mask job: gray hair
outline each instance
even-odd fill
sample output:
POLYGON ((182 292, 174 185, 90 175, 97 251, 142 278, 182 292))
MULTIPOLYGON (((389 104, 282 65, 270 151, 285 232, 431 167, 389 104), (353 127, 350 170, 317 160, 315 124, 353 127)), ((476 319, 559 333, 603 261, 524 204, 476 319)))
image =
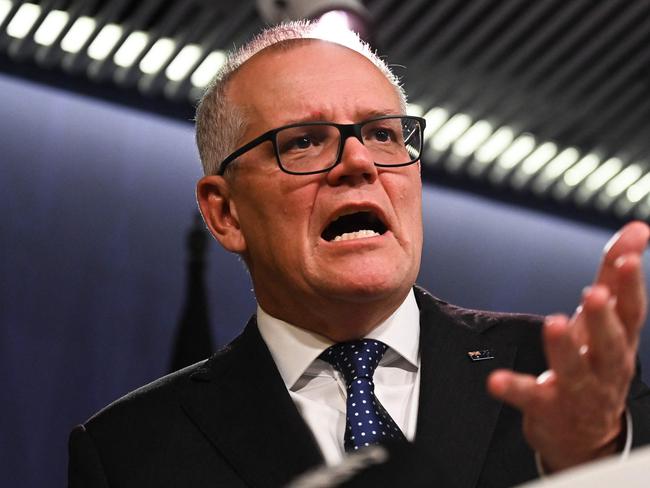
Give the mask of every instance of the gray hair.
POLYGON ((335 40, 329 33, 320 30, 318 23, 306 21, 294 21, 280 24, 266 29, 240 48, 230 52, 223 66, 206 90, 198 105, 196 113, 196 140, 205 175, 216 174, 222 161, 235 150, 246 129, 247 122, 242 110, 229 100, 226 94, 227 84, 239 67, 256 54, 266 48, 277 45, 281 46, 287 41, 301 39, 318 39, 333 42, 357 51, 373 63, 393 86, 399 98, 402 111, 406 111, 406 95, 398 77, 394 74, 386 63, 356 34, 349 31, 337 32, 335 40))

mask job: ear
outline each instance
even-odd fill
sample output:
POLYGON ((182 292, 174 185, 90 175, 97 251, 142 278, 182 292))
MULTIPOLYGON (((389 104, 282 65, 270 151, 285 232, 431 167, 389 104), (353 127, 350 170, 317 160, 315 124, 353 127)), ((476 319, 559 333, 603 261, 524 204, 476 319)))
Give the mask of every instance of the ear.
POLYGON ((197 201, 204 220, 213 236, 217 239, 222 246, 229 251, 242 254, 246 251, 246 243, 239 222, 236 206, 231 197, 232 192, 228 181, 221 176, 209 175, 200 179, 197 184, 197 201))

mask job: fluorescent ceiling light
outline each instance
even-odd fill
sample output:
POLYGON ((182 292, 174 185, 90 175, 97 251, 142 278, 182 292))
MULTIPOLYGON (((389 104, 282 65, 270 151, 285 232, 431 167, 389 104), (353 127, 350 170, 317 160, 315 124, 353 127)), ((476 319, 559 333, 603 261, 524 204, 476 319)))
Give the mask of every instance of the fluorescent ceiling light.
POLYGON ((479 146, 484 143, 487 138, 493 133, 493 126, 488 122, 484 120, 479 120, 462 135, 453 145, 452 150, 457 156, 464 158, 469 156, 474 153, 479 146))
POLYGON ((515 166, 535 148, 535 141, 534 137, 528 134, 522 134, 514 140, 512 144, 502 153, 498 160, 500 166, 505 169, 510 169, 515 166))
POLYGON ((450 145, 458 139, 469 127, 472 123, 471 117, 463 113, 457 113, 448 120, 433 137, 432 142, 432 147, 437 151, 442 152, 448 149, 450 145))
POLYGON ((416 103, 407 103, 407 108, 406 113, 409 115, 421 117, 424 111, 424 108, 420 105, 416 103))
POLYGON ((152 75, 158 72, 168 60, 174 51, 176 44, 171 38, 159 38, 153 45, 140 62, 139 67, 143 73, 152 75))
POLYGON ((585 183, 585 188, 591 192, 594 192, 598 190, 621 170, 623 163, 619 158, 613 157, 606 161, 588 177, 585 183))
POLYGON ((316 38, 335 41, 349 34, 354 31, 353 21, 351 15, 344 11, 340 10, 332 10, 321 15, 316 22, 313 34, 316 38))
POLYGON ((70 53, 78 53, 93 33, 96 27, 96 22, 93 18, 85 16, 80 16, 73 24, 62 40, 61 43, 61 49, 70 53))
POLYGON ((546 180, 553 180, 557 178, 579 160, 580 154, 578 150, 573 147, 569 147, 560 152, 556 157, 552 159, 542 172, 541 177, 546 180))
POLYGON ((565 174, 563 180, 570 188, 576 186, 584 180, 589 175, 598 168, 601 160, 597 155, 590 153, 585 156, 574 166, 569 169, 565 174))
POLYGON ((424 139, 427 140, 435 134, 449 118, 449 113, 446 109, 439 107, 432 107, 424 116, 426 121, 426 125, 424 139))
POLYGON ((110 23, 105 25, 99 32, 88 48, 88 56, 99 61, 103 60, 108 56, 119 40, 121 38, 123 31, 122 27, 116 24, 110 23))
MULTIPOLYGON (((579 160, 580 156, 580 152, 575 147, 568 147, 563 150, 548 163, 541 171, 533 183, 532 188, 535 193, 540 194, 544 194, 554 182, 579 160)), ((567 186, 563 188, 557 187, 555 191, 562 195, 567 186)))
POLYGON ((22 39, 28 34, 41 13, 41 6, 31 3, 23 3, 13 17, 7 27, 7 34, 12 37, 22 39))
POLYGON ((70 15, 67 12, 59 10, 52 10, 47 15, 33 36, 36 43, 46 46, 49 46, 53 44, 67 24, 70 15))
POLYGON ((13 6, 12 2, 9 0, 0 0, 0 24, 2 24, 7 16, 11 10, 13 6))
POLYGON ((488 164, 495 160, 511 143, 514 138, 514 132, 509 126, 502 126, 495 132, 489 138, 476 152, 474 157, 479 163, 488 164))
POLYGON ((69 19, 69 15, 67 12, 59 10, 51 10, 35 33, 34 38, 35 42, 41 45, 48 46, 53 44, 67 24, 69 19))
POLYGON ((191 82, 195 87, 200 88, 206 87, 222 67, 226 60, 226 56, 224 52, 220 51, 212 51, 193 73, 191 77, 191 82))
POLYGON ((165 72, 167 78, 173 81, 180 81, 187 77, 191 70, 199 60, 203 52, 200 46, 195 44, 189 44, 182 48, 181 50, 167 68, 165 72))
POLYGON ((635 203, 639 202, 640 200, 650 193, 650 173, 646 173, 640 180, 635 183, 627 190, 626 195, 627 198, 630 202, 635 203))
POLYGON ((521 169, 526 175, 533 175, 536 173, 557 154, 558 148, 556 144, 552 142, 545 142, 537 147, 523 162, 521 169))
POLYGON ((115 54, 113 59, 116 65, 124 68, 128 68, 133 65, 133 64, 147 45, 149 38, 148 34, 142 31, 133 31, 126 39, 115 54))
POLYGON ((605 193, 610 197, 614 198, 621 194, 640 178, 643 173, 643 168, 638 164, 631 164, 622 171, 614 178, 608 184, 605 189, 605 193))

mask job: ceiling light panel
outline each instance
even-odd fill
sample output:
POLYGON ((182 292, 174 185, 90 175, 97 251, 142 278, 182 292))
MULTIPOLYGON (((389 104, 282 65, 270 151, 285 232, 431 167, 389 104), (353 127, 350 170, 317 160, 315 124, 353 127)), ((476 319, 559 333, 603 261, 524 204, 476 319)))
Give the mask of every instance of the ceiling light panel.
POLYGON ((184 79, 188 76, 192 69, 200 59, 203 53, 202 48, 196 44, 188 44, 181 49, 173 60, 166 69, 165 73, 168 78, 173 81, 178 82, 184 79))
POLYGON ((570 187, 574 187, 578 185, 595 170, 597 169, 600 164, 601 160, 597 155, 590 153, 584 157, 574 166, 566 172, 563 179, 565 184, 570 187))
POLYGON ((630 202, 635 203, 639 202, 650 193, 650 173, 646 173, 642 178, 631 186, 626 192, 626 197, 630 202))
POLYGON ((139 67, 143 73, 151 75, 159 72, 167 62, 175 50, 176 45, 175 41, 169 38, 160 38, 155 42, 147 53, 140 62, 139 67))
POLYGON ((495 132, 491 136, 477 151, 475 155, 476 161, 482 165, 486 165, 492 162, 511 144, 514 139, 514 131, 509 126, 502 126, 495 132))
POLYGON ((422 116, 424 112, 424 108, 422 105, 415 103, 407 103, 407 108, 406 113, 409 115, 421 117, 422 116))
POLYGON ((472 119, 467 115, 463 113, 457 113, 448 120, 436 133, 433 137, 431 142, 431 146, 435 151, 442 152, 446 151, 472 124, 472 119))
POLYGON ((529 134, 523 134, 513 141, 513 142, 501 155, 498 159, 498 165, 502 168, 507 170, 511 169, 521 162, 523 158, 527 156, 535 147, 535 138, 529 134))
POLYGON ((132 66, 146 47, 149 41, 149 36, 146 32, 140 31, 135 31, 130 33, 113 57, 115 64, 123 68, 128 68, 132 66))
POLYGON ((59 36, 67 24, 69 19, 69 15, 67 12, 59 10, 51 10, 36 31, 34 35, 34 41, 38 44, 45 46, 49 46, 53 44, 59 36))
POLYGON ((521 166, 521 171, 527 175, 531 176, 535 174, 558 153, 558 148, 556 144, 552 142, 545 142, 537 147, 523 162, 521 166))
POLYGON ((41 6, 31 3, 24 3, 19 8, 7 26, 7 34, 12 37, 20 39, 24 38, 31 30, 41 13, 41 6))
POLYGON ((580 156, 580 152, 575 147, 568 147, 562 151, 548 163, 535 179, 532 186, 533 191, 538 194, 542 194, 548 190, 563 174, 579 160, 580 156))
POLYGON ((0 0, 0 24, 2 24, 13 7, 13 3, 9 0, 0 0))
POLYGON ((479 120, 466 131, 453 145, 452 150, 454 154, 462 158, 468 157, 474 153, 487 139, 491 135, 494 130, 492 124, 483 120, 479 120))
POLYGON ((192 85, 198 88, 202 88, 206 87, 222 67, 226 60, 226 54, 222 51, 212 51, 193 73, 191 77, 191 81, 192 85))
POLYGON ((88 48, 88 56, 94 60, 101 61, 107 58, 114 48, 122 36, 123 32, 123 28, 116 24, 110 23, 105 25, 99 32, 88 48))
POLYGON ((429 140, 445 123, 449 118, 450 114, 446 109, 439 107, 433 107, 422 117, 426 120, 426 124, 424 138, 425 141, 429 140))
POLYGON ((94 18, 86 16, 81 16, 74 22, 64 37, 61 42, 61 49, 69 53, 77 53, 82 49, 95 30, 97 24, 94 18))
POLYGON ((640 178, 643 173, 643 168, 638 164, 631 164, 622 171, 608 183, 605 189, 605 194, 611 198, 616 198, 626 190, 640 178))
POLYGON ((611 179, 622 169, 623 163, 620 158, 612 157, 606 161, 586 179, 584 186, 589 193, 595 193, 611 179))
POLYGON ((512 177, 511 183, 515 188, 520 189, 524 188, 533 178, 558 152, 558 148, 555 143, 547 141, 539 145, 524 159, 519 167, 512 177))

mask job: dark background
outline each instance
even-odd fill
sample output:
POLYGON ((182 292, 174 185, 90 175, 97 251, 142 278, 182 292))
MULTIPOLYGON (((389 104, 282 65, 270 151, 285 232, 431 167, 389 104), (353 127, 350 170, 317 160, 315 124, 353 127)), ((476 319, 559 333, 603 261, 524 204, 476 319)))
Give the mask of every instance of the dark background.
MULTIPOLYGON (((71 427, 121 395, 168 372, 174 338, 185 291, 186 236, 195 213, 194 184, 201 173, 191 125, 2 75, 0 79, 0 203, 3 213, 0 223, 0 376, 3 394, 0 412, 0 478, 3 486, 63 486, 66 478, 67 435, 71 427)), ((564 219, 427 183, 424 190, 425 246, 420 283, 442 298, 467 307, 543 313, 570 312, 595 271, 602 247, 612 232, 607 228, 564 219)), ((221 346, 237 334, 255 306, 248 276, 239 260, 211 242, 206 273, 213 341, 221 346)), ((646 369, 650 368, 650 333, 645 331, 641 354, 646 369)))

